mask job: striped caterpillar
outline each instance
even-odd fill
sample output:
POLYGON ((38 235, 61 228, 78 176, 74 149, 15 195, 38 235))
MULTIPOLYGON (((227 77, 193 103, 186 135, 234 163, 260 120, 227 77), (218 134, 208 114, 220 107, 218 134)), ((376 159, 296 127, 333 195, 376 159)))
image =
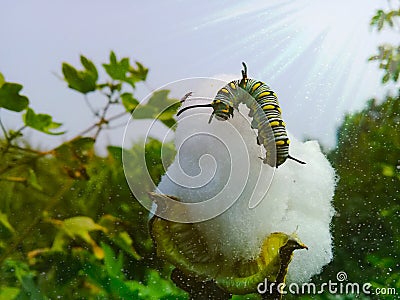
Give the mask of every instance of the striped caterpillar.
POLYGON ((213 112, 210 117, 209 124, 215 114, 216 119, 224 121, 232 117, 234 109, 238 109, 240 103, 245 104, 250 110, 249 117, 253 117, 251 127, 258 130, 257 143, 263 145, 266 151, 266 156, 263 160, 264 164, 268 163, 269 165, 277 167, 284 163, 288 158, 301 164, 305 163, 289 155, 289 145, 290 141, 287 135, 284 121, 282 120, 281 111, 276 94, 263 82, 253 79, 247 78, 247 67, 245 63, 242 63, 244 68, 242 71, 242 79, 232 81, 219 90, 211 104, 205 104, 195 105, 184 108, 177 113, 177 116, 189 109, 199 107, 213 107, 213 112), (276 149, 276 160, 274 160, 274 166, 271 162, 270 151, 268 151, 268 146, 270 142, 274 142, 276 149))

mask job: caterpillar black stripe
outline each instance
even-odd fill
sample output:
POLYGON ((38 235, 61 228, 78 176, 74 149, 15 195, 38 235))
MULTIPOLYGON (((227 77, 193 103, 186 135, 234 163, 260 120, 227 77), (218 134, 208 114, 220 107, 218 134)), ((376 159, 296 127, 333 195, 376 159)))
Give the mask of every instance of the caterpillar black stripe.
POLYGON ((242 79, 230 82, 218 91, 213 101, 209 104, 195 105, 184 108, 178 112, 178 116, 188 109, 199 107, 213 107, 213 112, 210 117, 209 124, 214 116, 219 120, 226 120, 233 116, 234 109, 238 109, 240 103, 245 104, 250 110, 249 116, 253 118, 252 123, 252 127, 258 130, 257 143, 263 145, 266 150, 267 154, 263 161, 265 163, 271 164, 271 160, 269 156, 268 145, 271 142, 275 142, 276 154, 275 166, 277 167, 282 164, 289 158, 301 164, 305 163, 289 155, 289 147, 290 141, 287 135, 284 122, 282 119, 281 112, 276 93, 271 90, 269 86, 262 82, 254 79, 247 78, 247 67, 245 63, 242 63, 244 68, 242 71, 242 79))

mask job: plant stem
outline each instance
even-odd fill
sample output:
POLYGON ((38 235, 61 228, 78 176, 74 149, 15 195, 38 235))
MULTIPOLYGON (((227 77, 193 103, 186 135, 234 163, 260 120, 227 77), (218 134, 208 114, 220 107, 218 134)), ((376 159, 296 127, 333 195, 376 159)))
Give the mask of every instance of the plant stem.
POLYGON ((94 116, 99 117, 99 114, 90 103, 88 98, 86 94, 84 96, 85 102, 91 112, 94 116))
POLYGON ((112 99, 114 92, 110 92, 112 93, 109 95, 107 95, 108 99, 108 101, 106 105, 103 110, 100 120, 97 124, 98 129, 97 130, 94 136, 95 141, 103 128, 103 124, 108 124, 110 120, 106 120, 106 115, 108 110, 111 105, 111 104, 115 103, 112 99))
POLYGON ((3 123, 2 124, 1 115, 0 118, 0 126, 2 130, 6 140, 7 140, 9 139, 6 128, 5 127, 3 123))
POLYGON ((10 177, 0 177, 0 181, 16 182, 19 183, 24 183, 28 180, 26 178, 20 177, 8 176, 10 177))

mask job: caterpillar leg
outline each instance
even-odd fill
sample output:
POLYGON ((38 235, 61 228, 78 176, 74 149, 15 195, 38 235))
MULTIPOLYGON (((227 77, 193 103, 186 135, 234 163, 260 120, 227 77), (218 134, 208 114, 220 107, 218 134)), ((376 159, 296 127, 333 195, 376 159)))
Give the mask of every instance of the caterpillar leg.
POLYGON ((272 159, 268 154, 267 152, 265 158, 261 157, 259 157, 263 162, 263 164, 268 164, 269 166, 278 168, 277 164, 276 164, 275 160, 272 159))
POLYGON ((248 116, 251 118, 254 116, 254 111, 250 109, 248 116))
POLYGON ((258 129, 258 124, 256 120, 254 118, 251 122, 251 128, 254 129, 258 129))
POLYGON ((269 164, 270 166, 269 159, 267 156, 264 158, 259 156, 258 158, 262 160, 263 162, 263 164, 269 164))
MULTIPOLYGON (((258 136, 256 137, 257 145, 259 145, 260 147, 261 144, 258 136)), ((253 126, 252 128, 254 129, 253 126)))

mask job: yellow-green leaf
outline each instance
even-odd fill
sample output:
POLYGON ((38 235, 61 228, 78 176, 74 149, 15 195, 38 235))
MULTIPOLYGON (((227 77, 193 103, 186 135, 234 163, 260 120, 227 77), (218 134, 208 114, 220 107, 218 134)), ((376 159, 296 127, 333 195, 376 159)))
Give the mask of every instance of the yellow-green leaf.
POLYGON ((5 239, 11 237, 15 232, 14 228, 12 226, 9 222, 8 220, 8 216, 0 211, 0 238, 4 238, 5 239))
POLYGON ((62 124, 60 123, 53 122, 52 118, 50 115, 44 114, 37 114, 30 108, 28 108, 26 112, 23 116, 23 118, 25 125, 32 128, 47 134, 54 135, 60 135, 66 133, 64 132, 52 132, 51 130, 59 128, 62 124))
POLYGON ((138 106, 139 102, 137 99, 135 99, 131 93, 125 93, 121 95, 122 103, 125 108, 127 112, 131 113, 138 106))
MULTIPOLYGON (((204 238, 193 224, 177 223, 165 220, 154 216, 151 222, 151 228, 152 236, 156 244, 158 255, 170 262, 185 273, 195 277, 200 281, 207 281, 212 280, 216 282, 218 286, 229 293, 238 294, 244 294, 256 292, 258 284, 267 278, 269 282, 284 283, 288 267, 294 250, 307 248, 296 236, 280 232, 272 233, 265 238, 259 256, 255 259, 238 261, 237 258, 230 257, 226 257, 222 254, 211 250, 204 238)), ((150 196, 154 199, 157 195, 153 193, 150 196)), ((161 197, 167 197, 163 195, 159 195, 161 197)))
POLYGON ((44 190, 43 189, 43 188, 38 182, 36 174, 33 169, 29 169, 28 184, 34 188, 40 191, 44 190))
POLYGON ((98 230, 102 231, 106 231, 106 229, 100 225, 95 223, 91 218, 84 216, 76 216, 78 217, 74 217, 64 220, 63 223, 63 228, 67 234, 71 236, 73 238, 78 236, 80 237, 87 242, 90 242, 91 238, 89 237, 88 239, 88 234, 90 231, 94 231, 98 230))
POLYGON ((0 71, 0 89, 1 87, 5 82, 5 79, 2 73, 0 71))

